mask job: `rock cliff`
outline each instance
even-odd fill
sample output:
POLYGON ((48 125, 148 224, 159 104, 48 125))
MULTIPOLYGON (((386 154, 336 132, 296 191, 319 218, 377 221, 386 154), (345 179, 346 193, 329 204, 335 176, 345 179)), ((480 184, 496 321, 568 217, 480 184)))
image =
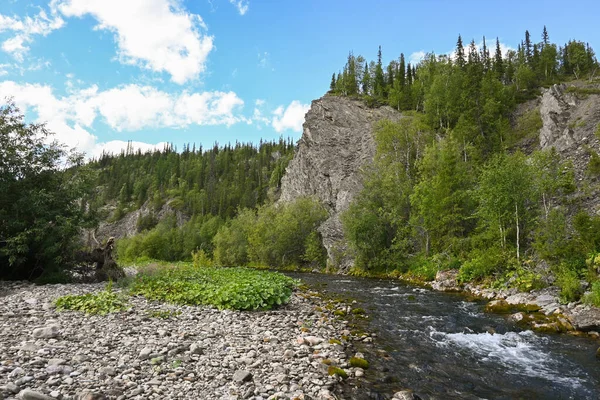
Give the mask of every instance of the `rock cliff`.
POLYGON ((579 83, 575 83, 568 86, 564 84, 556 85, 544 90, 540 102, 540 114, 543 125, 539 135, 540 147, 544 149, 554 147, 564 160, 569 160, 573 164, 578 190, 575 194, 581 200, 580 204, 589 212, 597 214, 600 210, 600 199, 597 182, 598 177, 587 173, 589 161, 593 152, 599 153, 600 141, 596 134, 600 123, 600 95, 597 88, 579 83))
POLYGON ((390 107, 370 108, 362 102, 342 97, 327 95, 313 102, 306 116, 303 131, 295 156, 286 169, 286 173, 282 180, 281 196, 279 201, 288 202, 303 196, 313 196, 320 200, 328 209, 330 217, 321 225, 320 230, 330 263, 344 272, 352 265, 352 258, 347 256, 340 217, 341 213, 347 209, 353 198, 362 188, 360 169, 374 158, 375 144, 373 133, 374 123, 385 119, 398 120, 402 115, 390 107))

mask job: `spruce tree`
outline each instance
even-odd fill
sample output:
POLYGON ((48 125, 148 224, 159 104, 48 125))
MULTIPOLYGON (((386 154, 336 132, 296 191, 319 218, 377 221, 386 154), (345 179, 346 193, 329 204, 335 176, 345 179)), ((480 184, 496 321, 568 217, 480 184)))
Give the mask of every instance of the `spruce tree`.
POLYGON ((334 92, 336 88, 336 75, 334 72, 332 75, 330 86, 330 92, 334 92))
POLYGON ((504 67, 503 63, 502 52, 500 44, 498 37, 497 36, 496 43, 496 48, 494 60, 493 69, 499 79, 502 79, 504 74, 504 67))
POLYGON ((465 57, 464 48, 461 35, 458 36, 458 37, 455 54, 456 58, 456 63, 460 68, 464 68, 465 64, 465 57))

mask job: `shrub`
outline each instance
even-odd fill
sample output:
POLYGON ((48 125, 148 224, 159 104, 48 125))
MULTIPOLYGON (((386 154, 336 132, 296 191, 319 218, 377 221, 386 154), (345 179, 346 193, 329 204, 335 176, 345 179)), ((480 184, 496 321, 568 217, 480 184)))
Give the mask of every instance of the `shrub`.
POLYGON ((593 305, 597 307, 600 307, 600 281, 597 281, 592 284, 592 288, 590 293, 588 293, 584 296, 583 300, 585 303, 593 305))
POLYGON ((459 280, 463 282, 478 280, 488 277, 499 271, 503 265, 507 265, 507 258, 505 253, 500 249, 492 247, 487 249, 476 249, 471 252, 469 256, 469 260, 464 262, 459 271, 459 280))
POLYGON ((556 282, 560 289, 560 302, 566 303, 576 301, 581 297, 582 290, 578 273, 570 266, 563 262, 556 271, 556 282))

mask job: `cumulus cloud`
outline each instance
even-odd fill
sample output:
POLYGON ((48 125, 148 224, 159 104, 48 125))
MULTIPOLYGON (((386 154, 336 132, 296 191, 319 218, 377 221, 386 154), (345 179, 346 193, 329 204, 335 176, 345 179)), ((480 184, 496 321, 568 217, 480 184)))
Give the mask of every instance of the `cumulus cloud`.
POLYGON ((7 32, 15 34, 1 43, 2 50, 10 54, 18 61, 23 61, 25 54, 30 50, 29 45, 33 40, 34 35, 46 36, 55 30, 59 29, 64 26, 64 21, 58 14, 51 3, 51 12, 49 16, 45 10, 41 9, 38 14, 32 17, 28 16, 24 17, 14 16, 9 16, 0 14, 0 33, 7 32))
POLYGON ((408 61, 411 65, 411 66, 415 66, 426 57, 426 52, 422 50, 419 51, 415 52, 414 52, 409 56, 408 61))
POLYGON ((237 8, 240 15, 245 15, 249 8, 249 1, 247 0, 229 0, 232 5, 233 5, 237 8))
POLYGON ((104 0, 100 1, 86 0, 53 0, 54 7, 67 17, 83 17, 89 14, 99 22, 95 30, 106 30, 114 33, 118 51, 118 58, 123 63, 137 66, 157 72, 165 72, 171 75, 171 81, 180 84, 195 79, 204 71, 207 57, 213 47, 213 37, 205 34, 206 26, 199 15, 186 12, 174 0, 146 0, 142 1, 104 0))
POLYGON ((286 130, 291 130, 295 132, 301 132, 306 112, 310 109, 310 105, 302 103, 294 99, 287 107, 279 106, 273 113, 273 118, 271 124, 276 132, 280 133, 286 130))
POLYGON ((231 125, 246 119, 235 114, 244 102, 233 92, 221 92, 217 91, 197 93, 184 92, 177 94, 167 93, 148 86, 130 85, 122 86, 102 91, 96 86, 80 89, 71 89, 67 96, 56 96, 50 86, 37 84, 22 84, 11 81, 0 82, 0 98, 12 97, 23 112, 33 111, 37 114, 37 122, 46 122, 49 129, 57 134, 55 138, 71 147, 75 147, 89 154, 96 155, 104 149, 113 149, 122 142, 98 143, 97 137, 92 133, 94 122, 101 120, 112 129, 118 131, 133 131, 149 128, 182 128, 192 125, 231 125))

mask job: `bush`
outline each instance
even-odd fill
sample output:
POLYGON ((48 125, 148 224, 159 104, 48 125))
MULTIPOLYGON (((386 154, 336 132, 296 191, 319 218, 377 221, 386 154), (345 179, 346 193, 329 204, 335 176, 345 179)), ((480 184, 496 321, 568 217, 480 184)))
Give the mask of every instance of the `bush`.
POLYGON ((492 247, 487 249, 475 249, 470 253, 468 261, 464 262, 459 271, 459 280, 463 282, 482 280, 483 279, 491 276, 495 273, 500 271, 502 267, 507 265, 507 255, 500 249, 492 247))
POLYGON ((69 151, 62 145, 52 140, 52 135, 43 125, 23 123, 24 117, 13 103, 0 107, 0 267, 0 279, 35 279, 50 271, 54 275, 75 265, 75 251, 79 245, 80 230, 85 224, 93 225, 93 221, 87 219, 85 202, 81 201, 91 185, 92 174, 89 168, 83 165, 82 155, 69 151))
POLYGON ((580 298, 582 293, 580 281, 578 273, 568 268, 562 263, 559 269, 556 274, 556 284, 561 288, 560 295, 560 302, 565 303, 576 301, 580 298))
POLYGON ((220 266, 240 266, 247 265, 248 261, 248 236, 250 231, 256 222, 256 216, 254 211, 248 209, 238 210, 238 216, 231 220, 220 228, 213 239, 214 253, 214 259, 216 264, 220 266))
POLYGON ((584 296, 583 300, 585 303, 593 305, 597 307, 600 307, 600 281, 597 281, 592 284, 592 288, 590 293, 588 293, 584 296))
POLYGON ((261 309, 270 309, 286 303, 290 297, 296 281, 279 273, 253 270, 245 268, 197 268, 190 265, 178 267, 166 267, 156 270, 151 274, 139 273, 131 284, 131 293, 135 295, 142 295, 151 300, 157 300, 186 305, 210 305, 222 309, 250 310, 261 309))

